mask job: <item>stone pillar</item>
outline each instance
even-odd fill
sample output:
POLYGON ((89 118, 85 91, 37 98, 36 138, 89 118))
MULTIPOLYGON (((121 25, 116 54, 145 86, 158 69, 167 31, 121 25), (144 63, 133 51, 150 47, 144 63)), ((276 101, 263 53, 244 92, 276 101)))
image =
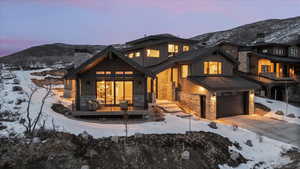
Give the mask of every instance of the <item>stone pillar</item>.
POLYGON ((255 99, 254 90, 251 90, 248 95, 249 99, 249 104, 248 108, 250 109, 248 109, 249 115, 256 113, 255 112, 255 99))
POLYGON ((207 104, 206 111, 207 109, 206 114, 206 118, 209 120, 216 120, 217 106, 217 97, 215 93, 209 93, 207 96, 207 101, 206 99, 207 104))

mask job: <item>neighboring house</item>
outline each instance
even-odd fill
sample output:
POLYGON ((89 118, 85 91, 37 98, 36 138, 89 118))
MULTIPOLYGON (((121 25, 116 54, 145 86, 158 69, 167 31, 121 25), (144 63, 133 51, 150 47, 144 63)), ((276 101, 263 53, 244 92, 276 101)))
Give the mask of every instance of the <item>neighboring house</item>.
POLYGON ((245 73, 244 76, 256 82, 262 86, 262 88, 259 92, 259 95, 266 96, 273 99, 280 100, 286 100, 286 88, 299 84, 300 66, 300 43, 298 42, 295 44, 283 44, 269 43, 261 42, 249 47, 241 47, 239 58, 241 64, 239 68, 241 72, 245 73))
POLYGON ((193 112, 200 117, 213 120, 217 118, 235 115, 254 113, 254 90, 258 89, 260 86, 237 75, 236 70, 239 64, 237 58, 228 53, 220 47, 216 47, 199 49, 193 49, 194 41, 183 39, 168 34, 154 35, 126 43, 131 47, 119 51, 111 46, 91 58, 79 66, 69 71, 65 78, 65 92, 73 93, 70 98, 74 100, 76 107, 76 111, 85 111, 89 110, 88 102, 91 100, 97 100, 101 103, 102 107, 114 107, 119 106, 121 100, 128 100, 132 109, 148 110, 148 103, 154 103, 158 100, 164 100, 175 101, 184 108, 193 112))

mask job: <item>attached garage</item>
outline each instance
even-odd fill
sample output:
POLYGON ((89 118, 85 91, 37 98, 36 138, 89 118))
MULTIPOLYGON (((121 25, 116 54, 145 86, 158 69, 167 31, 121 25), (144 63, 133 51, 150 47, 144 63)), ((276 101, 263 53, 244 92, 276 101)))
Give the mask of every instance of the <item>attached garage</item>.
POLYGON ((248 92, 241 92, 239 93, 223 93, 219 96, 217 96, 217 118, 227 117, 232 116, 248 114, 248 92))

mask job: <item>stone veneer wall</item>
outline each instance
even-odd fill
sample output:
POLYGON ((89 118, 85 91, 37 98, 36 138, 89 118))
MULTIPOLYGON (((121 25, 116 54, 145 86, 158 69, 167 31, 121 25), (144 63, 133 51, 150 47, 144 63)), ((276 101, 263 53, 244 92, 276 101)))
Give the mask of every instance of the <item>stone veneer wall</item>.
POLYGON ((249 68, 249 61, 248 52, 246 51, 242 51, 244 52, 239 52, 239 56, 238 59, 240 63, 238 67, 238 70, 242 72, 248 73, 250 71, 249 68))
POLYGON ((183 92, 179 92, 178 95, 180 102, 183 106, 185 106, 189 109, 190 109, 199 115, 201 111, 199 110, 201 109, 200 104, 200 96, 196 94, 190 94, 183 92))

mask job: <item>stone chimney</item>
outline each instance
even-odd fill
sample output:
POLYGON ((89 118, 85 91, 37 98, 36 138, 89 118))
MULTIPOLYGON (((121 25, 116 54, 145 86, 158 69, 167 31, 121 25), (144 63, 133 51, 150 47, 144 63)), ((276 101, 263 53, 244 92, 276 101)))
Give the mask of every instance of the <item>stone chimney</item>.
POLYGON ((257 33, 256 38, 258 39, 256 41, 259 43, 265 42, 265 33, 257 33))

